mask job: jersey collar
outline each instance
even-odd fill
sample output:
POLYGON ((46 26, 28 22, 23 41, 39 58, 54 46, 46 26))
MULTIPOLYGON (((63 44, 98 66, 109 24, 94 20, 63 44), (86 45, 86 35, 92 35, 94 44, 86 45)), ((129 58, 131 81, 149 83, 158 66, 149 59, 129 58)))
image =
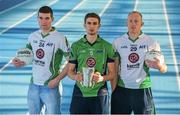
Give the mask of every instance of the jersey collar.
POLYGON ((140 38, 140 37, 143 33, 141 30, 139 36, 135 39, 134 40, 130 39, 129 34, 129 32, 127 32, 128 38, 130 41, 134 42, 140 38))
POLYGON ((99 35, 97 37, 96 41, 92 44, 88 42, 87 37, 85 34, 84 37, 82 39, 83 42, 86 43, 87 43, 91 46, 92 46, 98 42, 102 40, 101 39, 99 35))
POLYGON ((42 38, 44 38, 51 34, 52 33, 56 30, 55 27, 52 27, 50 31, 48 31, 50 32, 45 35, 42 34, 42 30, 40 30, 40 35, 41 33, 42 38))
MULTIPOLYGON (((87 35, 84 35, 82 39, 83 42, 88 42, 87 37, 87 35)), ((101 37, 98 35, 97 34, 97 39, 96 40, 93 44, 98 41, 101 41, 101 37)))

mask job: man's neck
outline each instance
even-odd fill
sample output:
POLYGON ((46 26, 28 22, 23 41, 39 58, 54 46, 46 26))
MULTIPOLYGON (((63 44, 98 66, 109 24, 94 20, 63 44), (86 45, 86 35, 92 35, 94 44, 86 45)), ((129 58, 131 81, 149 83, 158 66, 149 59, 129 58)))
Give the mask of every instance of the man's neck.
POLYGON ((138 38, 141 33, 141 31, 136 33, 130 32, 128 32, 129 38, 130 36, 130 39, 134 40, 138 38))
POLYGON ((97 38, 97 34, 93 35, 87 35, 87 39, 89 43, 93 44, 95 42, 97 38))
POLYGON ((45 29, 40 29, 42 30, 42 34, 45 35, 46 35, 51 31, 52 27, 49 27, 51 28, 44 30, 45 29))

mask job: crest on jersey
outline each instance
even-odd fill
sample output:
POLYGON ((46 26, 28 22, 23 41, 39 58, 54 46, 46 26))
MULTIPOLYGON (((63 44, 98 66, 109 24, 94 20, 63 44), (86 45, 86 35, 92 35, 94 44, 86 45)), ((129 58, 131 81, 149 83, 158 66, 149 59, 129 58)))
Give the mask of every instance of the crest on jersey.
POLYGON ((136 53, 131 53, 128 57, 129 61, 132 63, 136 63, 139 59, 139 55, 136 53))
POLYGON ((87 59, 86 63, 88 66, 89 67, 94 67, 96 64, 96 60, 93 58, 91 57, 87 59))
POLYGON ((36 52, 36 54, 37 58, 42 59, 44 57, 44 53, 45 54, 43 49, 38 49, 36 52))

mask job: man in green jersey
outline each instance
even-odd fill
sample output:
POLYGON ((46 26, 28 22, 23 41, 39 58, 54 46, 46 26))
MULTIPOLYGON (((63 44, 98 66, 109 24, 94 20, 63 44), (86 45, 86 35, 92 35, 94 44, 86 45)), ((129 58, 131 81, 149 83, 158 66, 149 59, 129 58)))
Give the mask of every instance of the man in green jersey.
POLYGON ((109 113, 109 103, 107 86, 106 81, 113 79, 115 73, 114 70, 114 57, 115 53, 113 48, 112 45, 103 39, 98 35, 98 31, 100 27, 100 17, 95 13, 87 13, 84 19, 84 26, 86 30, 86 35, 85 35, 79 40, 72 44, 70 57, 69 64, 69 69, 68 74, 70 78, 76 81, 74 88, 73 95, 71 103, 70 112, 72 114, 105 114, 109 113), (86 75, 87 72, 90 75, 86 75))

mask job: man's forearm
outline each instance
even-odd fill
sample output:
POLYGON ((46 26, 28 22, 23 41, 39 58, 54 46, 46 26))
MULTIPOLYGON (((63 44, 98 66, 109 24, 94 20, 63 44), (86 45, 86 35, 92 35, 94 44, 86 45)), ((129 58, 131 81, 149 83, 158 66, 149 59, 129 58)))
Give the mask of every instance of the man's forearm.
POLYGON ((68 72, 68 63, 67 63, 60 73, 57 78, 59 82, 61 80, 66 76, 67 76, 68 72))

